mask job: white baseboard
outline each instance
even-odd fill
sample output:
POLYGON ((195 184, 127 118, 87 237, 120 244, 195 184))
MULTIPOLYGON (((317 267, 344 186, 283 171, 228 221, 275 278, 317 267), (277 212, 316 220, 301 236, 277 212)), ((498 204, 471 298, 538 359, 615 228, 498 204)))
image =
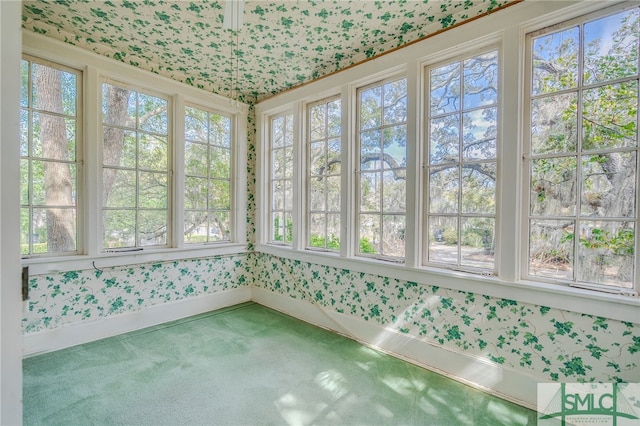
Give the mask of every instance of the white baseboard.
POLYGON ((25 335, 23 342, 23 356, 29 356, 53 351, 152 326, 249 301, 251 297, 251 290, 248 286, 225 291, 153 306, 137 311, 90 321, 71 324, 54 329, 25 335))
POLYGON ((251 300, 304 321, 336 332, 366 345, 471 386, 499 397, 534 410, 536 406, 536 392, 538 380, 530 375, 507 368, 480 358, 444 348, 360 319, 323 308, 315 304, 291 298, 285 295, 274 293, 264 289, 253 287, 251 300))

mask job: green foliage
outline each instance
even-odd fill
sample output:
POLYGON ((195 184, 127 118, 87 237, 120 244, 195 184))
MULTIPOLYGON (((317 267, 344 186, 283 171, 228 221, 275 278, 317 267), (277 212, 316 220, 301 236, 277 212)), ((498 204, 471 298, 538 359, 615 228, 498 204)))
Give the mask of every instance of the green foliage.
POLYGON ((315 247, 324 248, 334 250, 339 250, 340 246, 340 241, 339 237, 333 234, 327 237, 319 235, 312 235, 310 238, 310 246, 315 247))
POLYGON ((363 238, 360 239, 360 247, 359 251, 360 253, 373 254, 377 253, 377 250, 375 246, 367 239, 363 237, 363 238))

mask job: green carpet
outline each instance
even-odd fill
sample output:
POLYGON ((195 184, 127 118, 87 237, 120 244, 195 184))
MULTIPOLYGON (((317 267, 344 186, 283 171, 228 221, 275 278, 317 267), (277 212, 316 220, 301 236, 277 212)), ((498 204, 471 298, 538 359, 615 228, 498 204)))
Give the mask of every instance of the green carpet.
POLYGON ((248 303, 55 352, 24 359, 24 425, 384 425, 513 425, 536 424, 534 412, 361 345, 351 340, 297 320, 257 304, 248 303))

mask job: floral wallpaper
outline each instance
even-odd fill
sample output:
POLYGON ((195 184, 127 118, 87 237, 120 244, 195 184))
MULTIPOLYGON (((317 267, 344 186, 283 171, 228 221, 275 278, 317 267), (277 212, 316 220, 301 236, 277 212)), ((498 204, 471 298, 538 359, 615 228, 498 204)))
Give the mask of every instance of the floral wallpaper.
POLYGON ((205 90, 241 100, 248 103, 322 76, 410 42, 521 0, 374 0, 281 1, 248 0, 244 2, 243 25, 238 32, 223 28, 223 1, 209 0, 173 1, 161 0, 23 0, 23 28, 48 36, 205 90))
POLYGON ((22 323, 23 332, 27 334, 57 328, 71 323, 98 319, 127 312, 136 311, 155 305, 251 285, 252 281, 252 273, 245 254, 226 257, 184 260, 161 263, 153 263, 130 266, 78 271, 71 271, 55 274, 32 276, 29 283, 30 289, 30 297, 22 323))
POLYGON ((275 257, 267 254, 256 254, 252 266, 255 278, 254 286, 321 306, 326 309, 356 317, 454 351, 476 356, 530 374, 542 381, 587 382, 640 382, 640 325, 522 303, 518 302, 395 279, 275 257))

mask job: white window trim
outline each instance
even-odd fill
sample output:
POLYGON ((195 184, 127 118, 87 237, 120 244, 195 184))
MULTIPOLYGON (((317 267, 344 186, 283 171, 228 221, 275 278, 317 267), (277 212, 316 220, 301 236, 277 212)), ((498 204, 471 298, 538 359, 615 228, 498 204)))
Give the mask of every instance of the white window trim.
MULTIPOLYGON (((530 106, 532 97, 530 93, 531 75, 531 57, 527 52, 530 48, 531 39, 528 35, 538 32, 549 34, 561 28, 568 28, 585 22, 629 9, 638 8, 638 3, 624 1, 617 4, 597 7, 590 7, 577 11, 572 9, 568 12, 559 14, 553 17, 553 21, 536 20, 535 24, 523 26, 522 39, 522 47, 523 60, 522 107, 523 111, 521 118, 523 122, 522 139, 523 154, 521 207, 522 211, 520 232, 524 235, 528 234, 529 218, 528 213, 531 176, 527 167, 531 165, 530 106)), ((526 281, 547 283, 558 286, 573 287, 577 289, 593 290, 597 292, 640 297, 640 283, 636 283, 634 288, 630 289, 603 284, 575 281, 534 275, 529 273, 529 258, 524 253, 529 254, 529 238, 522 238, 520 249, 522 255, 520 259, 520 268, 522 280, 526 281)), ((640 278, 640 224, 640 220, 636 219, 635 272, 636 281, 640 278)), ((640 218, 640 187, 636 185, 636 218, 640 218)), ((575 214, 579 221, 587 221, 585 217, 575 214)), ((577 152, 577 159, 584 155, 587 151, 577 152)), ((579 93, 583 91, 582 86, 577 86, 579 93)), ((636 162, 640 162, 637 157, 636 162)))
MULTIPOLYGON (((522 193, 522 163, 524 56, 525 37, 527 33, 604 7, 601 2, 582 1, 577 3, 551 2, 524 2, 423 41, 295 89, 261 101, 256 106, 256 118, 259 130, 269 115, 279 110, 299 108, 299 103, 316 101, 335 93, 341 93, 343 113, 343 147, 352 147, 356 131, 355 88, 399 67, 405 68, 408 78, 408 156, 414 158, 407 165, 408 178, 416 183, 407 187, 407 224, 413 224, 413 241, 406 241, 406 264, 402 265, 354 256, 354 205, 353 149, 344 149, 343 157, 352 156, 344 162, 343 185, 343 233, 348 235, 339 254, 279 247, 267 244, 261 234, 264 225, 258 209, 256 224, 258 231, 255 251, 306 262, 464 291, 625 321, 637 322, 640 314, 640 298, 606 293, 530 280, 521 279, 522 262, 519 253, 522 243, 519 233, 522 229, 522 193), (422 84, 424 64, 445 57, 447 51, 461 52, 480 48, 488 43, 498 45, 501 62, 499 68, 500 84, 499 109, 503 111, 498 130, 500 144, 498 156, 497 227, 496 243, 502 248, 495 265, 499 276, 492 277, 419 265, 422 258, 416 234, 422 234, 420 215, 416 213, 422 205, 422 180, 416 177, 423 155, 417 141, 423 135, 424 123, 421 101, 425 89, 422 84), (504 116, 508 110, 511 116, 504 116)), ((257 178, 257 194, 264 193, 263 178, 261 173, 257 178)), ((263 139, 259 132, 257 143, 260 147, 263 139)), ((258 168, 262 164, 258 154, 258 168)))
POLYGON ((79 217, 79 225, 85 230, 79 237, 78 247, 84 247, 84 254, 73 255, 32 257, 23 259, 22 264, 30 266, 30 273, 34 275, 64 271, 111 267, 186 259, 222 256, 247 252, 246 221, 247 213, 247 178, 246 174, 248 109, 246 104, 231 100, 143 70, 29 31, 23 31, 23 53, 38 58, 83 71, 84 163, 84 200, 82 217, 79 217), (123 83, 145 92, 156 93, 171 100, 172 106, 172 116, 171 137, 173 141, 170 168, 173 172, 170 228, 174 236, 171 246, 164 248, 148 248, 134 252, 102 253, 102 238, 100 233, 102 204, 101 195, 101 164, 99 141, 101 141, 101 83, 105 78, 111 81, 123 83), (231 116, 235 155, 232 174, 234 181, 232 208, 232 219, 234 231, 231 242, 189 246, 184 245, 182 234, 182 202, 179 188, 183 187, 182 173, 174 173, 184 156, 184 119, 179 116, 184 113, 184 103, 195 104, 231 116))

